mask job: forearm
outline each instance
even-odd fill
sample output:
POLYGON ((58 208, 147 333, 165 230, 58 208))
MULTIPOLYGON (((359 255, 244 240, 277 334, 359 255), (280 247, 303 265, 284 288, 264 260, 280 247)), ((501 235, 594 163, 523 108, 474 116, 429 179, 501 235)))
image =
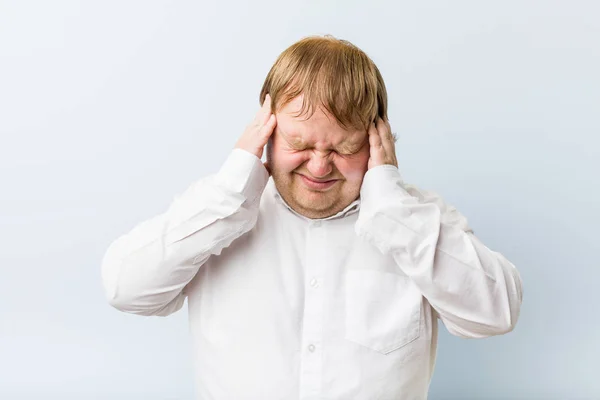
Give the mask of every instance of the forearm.
POLYGON ((385 253, 392 255, 403 272, 410 277, 438 313, 451 333, 466 337, 481 337, 504 333, 513 329, 518 319, 522 297, 522 281, 515 267, 502 255, 489 249, 475 237, 466 220, 454 207, 447 205, 433 192, 423 192, 403 183, 399 173, 388 166, 378 171, 373 170, 361 194, 364 201, 356 228, 359 235, 364 237, 385 253))
POLYGON ((240 150, 234 150, 217 175, 194 182, 184 193, 174 199, 166 212, 141 223, 112 243, 107 250, 102 262, 102 275, 108 301, 115 307, 123 311, 146 315, 159 315, 176 311, 183 303, 180 292, 193 278, 202 264, 213 254, 218 254, 240 236, 252 229, 256 221, 260 199, 268 178, 266 171, 258 158, 240 150))

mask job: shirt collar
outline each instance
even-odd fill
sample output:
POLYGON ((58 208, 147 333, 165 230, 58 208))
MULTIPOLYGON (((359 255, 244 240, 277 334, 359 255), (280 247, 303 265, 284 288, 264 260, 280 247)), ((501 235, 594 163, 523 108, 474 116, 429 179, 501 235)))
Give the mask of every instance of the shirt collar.
POLYGON ((360 207, 360 197, 352 202, 342 210, 334 215, 325 218, 317 219, 312 219, 302 215, 297 212, 290 207, 280 194, 275 186, 274 181, 272 177, 270 177, 267 183, 266 191, 277 200, 280 204, 284 205, 287 209, 296 215, 306 220, 314 221, 321 220, 327 220, 341 218, 359 211, 360 207))

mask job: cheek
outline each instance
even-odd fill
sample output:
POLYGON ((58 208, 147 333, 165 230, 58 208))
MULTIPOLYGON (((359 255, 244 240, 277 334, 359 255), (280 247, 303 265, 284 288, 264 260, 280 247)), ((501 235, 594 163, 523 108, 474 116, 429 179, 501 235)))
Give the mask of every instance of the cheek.
POLYGON ((299 152, 281 150, 273 152, 273 156, 276 167, 283 172, 291 172, 295 170, 303 164, 307 159, 307 155, 299 152))
POLYGON ((368 156, 366 157, 360 157, 348 159, 340 158, 336 162, 336 167, 345 178, 349 182, 361 182, 367 170, 368 164, 368 156))

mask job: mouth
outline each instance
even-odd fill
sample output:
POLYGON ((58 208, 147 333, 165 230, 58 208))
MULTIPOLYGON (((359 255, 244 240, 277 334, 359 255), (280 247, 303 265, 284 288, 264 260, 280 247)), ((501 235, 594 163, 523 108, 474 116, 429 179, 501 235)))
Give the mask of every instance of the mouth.
POLYGON ((338 181, 337 179, 331 180, 317 180, 313 179, 301 174, 299 174, 304 184, 311 189, 323 190, 331 187, 338 181))

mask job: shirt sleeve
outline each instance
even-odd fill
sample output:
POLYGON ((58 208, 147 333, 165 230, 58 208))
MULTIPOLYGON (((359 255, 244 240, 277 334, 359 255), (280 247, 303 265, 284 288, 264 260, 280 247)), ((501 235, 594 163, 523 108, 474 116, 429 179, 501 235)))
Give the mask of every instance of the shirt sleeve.
POLYGON ((480 338, 507 333, 514 329, 519 316, 522 299, 522 280, 515 266, 500 253, 490 250, 475 236, 466 219, 456 208, 445 203, 439 195, 431 191, 420 190, 413 185, 405 184, 397 167, 390 165, 383 165, 371 169, 366 173, 361 190, 361 207, 355 229, 357 234, 370 242, 385 254, 390 254, 405 274, 409 276, 435 310, 451 334, 467 338, 480 338))
POLYGON ((241 149, 234 149, 217 174, 199 180, 190 185, 182 194, 175 196, 166 212, 142 222, 110 244, 102 260, 102 279, 107 299, 112 306, 124 312, 143 315, 168 315, 182 308, 185 298, 184 287, 192 280, 201 266, 212 254, 218 254, 237 238, 252 229, 257 221, 260 199, 268 180, 268 174, 260 159, 254 155, 241 149))

